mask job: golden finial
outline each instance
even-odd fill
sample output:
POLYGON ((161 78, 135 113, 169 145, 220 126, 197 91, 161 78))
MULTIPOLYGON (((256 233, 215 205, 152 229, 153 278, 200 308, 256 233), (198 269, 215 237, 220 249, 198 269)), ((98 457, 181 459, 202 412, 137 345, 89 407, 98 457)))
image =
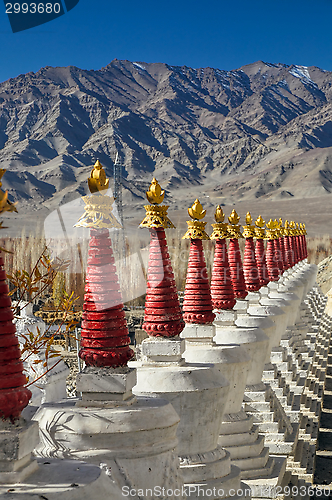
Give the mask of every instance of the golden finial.
MULTIPOLYGON (((8 192, 7 190, 4 192, 0 189, 0 213, 7 211, 12 212, 17 212, 16 205, 16 203, 13 203, 8 200, 8 192)), ((2 179, 2 178, 6 171, 6 169, 0 169, 0 179, 2 179)), ((0 187, 1 189, 2 184, 1 180, 0 182, 0 187)))
POLYGON ((228 238, 233 239, 238 239, 243 237, 240 231, 241 226, 238 223, 240 219, 240 218, 235 209, 233 209, 230 216, 228 218, 229 222, 228 227, 228 238))
POLYGON ((290 224, 288 220, 285 220, 283 231, 283 235, 286 236, 290 236, 291 232, 290 234, 290 224))
POLYGON ((146 196, 148 200, 151 204, 157 205, 163 202, 165 191, 162 191, 161 187, 158 182, 155 178, 153 178, 149 189, 146 193, 146 196))
POLYGON ((296 235, 296 225, 294 221, 290 221, 289 226, 289 235, 294 236, 296 235))
POLYGON ((203 219, 204 218, 206 214, 206 210, 203 210, 203 208, 198 199, 196 199, 192 206, 189 208, 188 209, 188 213, 191 218, 195 220, 203 219))
POLYGON ((256 219, 255 224, 257 227, 262 229, 264 227, 265 223, 265 222, 260 214, 259 217, 256 219))
MULTIPOLYGON (((106 178, 106 175, 103 167, 100 163, 99 160, 97 160, 92 171, 91 172, 90 178, 88 180, 88 185, 89 189, 92 194, 108 190, 109 186, 109 179, 106 178)), ((100 193, 103 194, 105 193, 100 193)))
POLYGON ((259 217, 256 219, 255 224, 258 227, 255 227, 255 237, 258 239, 264 239, 265 237, 265 230, 264 228, 265 222, 260 214, 259 217))
POLYGON ((192 206, 188 208, 188 212, 189 216, 194 220, 190 221, 187 221, 188 229, 182 239, 197 239, 206 240, 210 239, 205 231, 205 227, 207 223, 199 220, 204 218, 206 214, 206 209, 205 211, 197 198, 192 206))
POLYGON ((278 237, 276 230, 278 226, 278 222, 275 220, 270 219, 268 223, 266 223, 266 239, 272 240, 273 239, 277 239, 278 237))
POLYGON ((151 205, 145 205, 146 215, 142 222, 141 221, 140 227, 155 228, 173 228, 175 227, 168 217, 167 214, 167 210, 170 206, 164 205, 157 206, 164 200, 165 191, 162 191, 161 187, 158 182, 155 178, 153 178, 149 189, 146 193, 147 198, 151 205))
POLYGON ((218 205, 215 212, 215 217, 216 223, 212 225, 213 229, 213 233, 211 234, 210 239, 223 239, 227 238, 227 234, 228 234, 227 228, 228 224, 224 222, 225 215, 224 214, 222 208, 218 205))
POLYGON ((251 238, 255 237, 255 227, 256 226, 252 225, 252 217, 250 213, 251 212, 247 212, 246 217, 246 225, 243 226, 243 237, 247 238, 251 238))
POLYGON ((82 197, 85 204, 85 209, 84 213, 73 227, 85 227, 97 229, 120 228, 122 227, 114 215, 112 211, 113 210, 114 198, 107 195, 106 192, 109 186, 109 181, 106 177, 105 171, 98 160, 95 164, 90 176, 88 179, 88 185, 91 195, 82 197))
POLYGON ((303 234, 306 235, 307 235, 306 228, 306 226, 304 222, 303 225, 303 234))
POLYGON ((246 225, 251 225, 252 223, 252 217, 250 213, 251 212, 247 212, 246 217, 246 225))
POLYGON ((215 212, 215 221, 218 223, 223 223, 224 221, 225 216, 222 209, 220 205, 218 205, 215 212))
POLYGON ((235 209, 233 209, 230 216, 228 218, 230 224, 235 225, 239 223, 240 217, 237 213, 235 209))

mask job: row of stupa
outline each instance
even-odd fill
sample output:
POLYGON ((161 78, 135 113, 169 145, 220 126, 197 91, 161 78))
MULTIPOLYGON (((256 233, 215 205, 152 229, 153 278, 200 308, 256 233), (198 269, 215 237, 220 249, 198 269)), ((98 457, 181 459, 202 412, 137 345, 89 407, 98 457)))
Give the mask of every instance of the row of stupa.
MULTIPOLYGON (((0 433, 0 440, 11 443, 11 451, 0 454, 0 496, 9 493, 20 498, 54 498, 60 493, 66 498, 177 498, 271 498, 290 481, 289 463, 295 464, 304 437, 301 413, 303 378, 308 375, 308 360, 316 335, 307 338, 309 329, 319 321, 322 311, 322 297, 314 285, 317 267, 307 264, 304 228, 285 228, 293 233, 280 235, 280 225, 272 220, 267 226, 267 245, 265 261, 263 221, 259 217, 254 228, 249 214, 243 231, 246 238, 243 266, 238 244, 241 235, 238 216, 234 210, 229 219, 230 225, 224 224, 221 208, 217 208, 212 237, 217 241, 210 285, 201 241, 209 238, 205 231, 204 211, 197 199, 188 212, 191 217, 185 237, 191 240, 183 312, 180 307, 164 230, 173 226, 167 215, 167 206, 160 205, 165 195, 157 181, 153 181, 147 194, 150 205, 145 207, 147 214, 140 227, 149 227, 151 235, 144 323, 148 338, 143 340, 137 361, 130 361, 134 354, 129 345, 129 338, 109 234, 109 227, 119 226, 111 210, 112 202, 105 193, 108 181, 99 163, 90 175, 89 186, 92 195, 84 198, 86 209, 78 224, 91 228, 83 313, 80 357, 85 361, 85 369, 77 376, 77 388, 82 397, 47 403, 38 408, 31 421, 24 421, 20 415, 30 396, 24 385, 21 362, 3 269, 0 302, 0 355, 4 364, 0 370, 0 410, 4 419, 0 433), (120 305, 108 307, 110 296, 120 305), (225 243, 226 238, 230 239, 228 253, 225 243), (33 449, 39 460, 31 459, 33 449), (254 249, 253 236, 257 238, 254 249)), ((305 418, 313 418, 310 407, 305 418)))

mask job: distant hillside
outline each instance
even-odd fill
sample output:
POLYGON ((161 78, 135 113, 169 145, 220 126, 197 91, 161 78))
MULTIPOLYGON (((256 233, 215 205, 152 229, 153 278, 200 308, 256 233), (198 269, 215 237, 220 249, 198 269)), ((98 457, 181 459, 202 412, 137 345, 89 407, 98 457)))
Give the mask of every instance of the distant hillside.
POLYGON ((154 175, 168 192, 167 203, 183 210, 197 195, 207 197, 207 204, 258 201, 321 198, 330 204, 332 185, 332 73, 317 68, 257 62, 233 71, 225 71, 211 68, 197 69, 157 63, 151 64, 115 60, 99 71, 87 71, 75 67, 59 68, 46 67, 35 73, 28 73, 0 84, 0 167, 8 170, 3 180, 4 187, 9 189, 12 200, 19 201, 20 212, 26 214, 42 209, 45 213, 86 193, 88 176, 93 163, 98 159, 105 165, 108 176, 112 176, 114 161, 117 151, 124 165, 124 201, 130 208, 141 207, 145 189, 154 175))

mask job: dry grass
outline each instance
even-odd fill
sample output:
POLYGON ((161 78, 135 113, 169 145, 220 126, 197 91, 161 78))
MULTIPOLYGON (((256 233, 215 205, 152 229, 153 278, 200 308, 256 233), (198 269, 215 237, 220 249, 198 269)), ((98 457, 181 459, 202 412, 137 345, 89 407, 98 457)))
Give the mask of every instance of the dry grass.
MULTIPOLYGON (((76 309, 81 309, 83 302, 86 265, 88 252, 88 233, 85 239, 68 241, 63 240, 51 241, 46 242, 44 238, 39 236, 27 236, 23 233, 19 238, 8 238, 0 240, 0 246, 13 253, 4 253, 5 266, 7 273, 11 274, 14 270, 24 269, 30 273, 43 250, 46 246, 51 257, 57 256, 71 262, 64 276, 65 289, 69 294, 72 290, 79 299, 76 304, 76 309)), ((137 230, 123 238, 111 232, 112 245, 122 291, 124 302, 133 306, 143 306, 146 283, 146 274, 148 259, 149 232, 142 230, 137 230)), ((176 284, 179 291, 184 291, 189 252, 190 240, 183 240, 180 231, 166 231, 170 257, 174 271, 176 284)), ((307 238, 309 262, 317 264, 332 253, 332 238, 327 235, 319 238, 307 238)), ((203 241, 205 256, 209 275, 211 275, 213 261, 214 243, 210 241, 203 241)), ((244 241, 240 239, 240 247, 243 253, 244 241)), ((49 290, 49 298, 57 292, 49 290)))
POLYGON ((317 264, 327 257, 332 254, 332 239, 329 235, 325 235, 321 237, 307 237, 308 259, 310 263, 317 264))

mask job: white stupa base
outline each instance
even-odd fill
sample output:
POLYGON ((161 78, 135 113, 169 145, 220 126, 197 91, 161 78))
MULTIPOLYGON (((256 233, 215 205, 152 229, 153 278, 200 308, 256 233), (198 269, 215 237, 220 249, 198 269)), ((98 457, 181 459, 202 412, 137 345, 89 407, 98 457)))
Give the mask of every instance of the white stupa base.
MULTIPOLYGON (((218 436, 230 386, 217 367, 210 364, 184 364, 183 360, 176 360, 166 363, 167 349, 170 353, 174 352, 174 342, 184 344, 184 340, 161 340, 162 352, 158 361, 158 339, 148 339, 142 343, 142 360, 129 364, 137 368, 137 384, 132 391, 136 394, 142 396, 162 397, 170 401, 181 419, 177 433, 179 441, 178 449, 180 461, 180 470, 183 476, 186 487, 192 487, 194 493, 199 485, 205 491, 218 486, 224 490, 224 494, 228 496, 229 490, 242 487, 238 469, 231 467, 230 456, 218 444, 218 436), (154 350, 151 354, 152 343, 154 350)), ((189 329, 199 343, 211 336, 211 328, 200 329, 193 328, 189 329)), ((206 350, 213 349, 213 345, 208 345, 206 350)), ((179 354, 182 349, 176 349, 179 354)))
POLYGON ((77 376, 77 386, 82 395, 82 399, 73 398, 56 403, 47 403, 40 407, 33 418, 39 422, 40 434, 40 442, 35 451, 40 456, 83 460, 96 465, 104 464, 106 468, 112 471, 112 477, 120 487, 126 484, 136 490, 152 489, 156 486, 168 488, 182 488, 183 483, 179 469, 176 432, 179 418, 171 404, 167 401, 157 398, 136 398, 132 393, 132 388, 136 382, 136 371, 131 367, 114 368, 105 368, 87 367, 77 376))
POLYGON ((101 468, 94 465, 72 460, 57 460, 52 459, 38 459, 38 469, 32 474, 20 483, 0 483, 0 497, 9 498, 12 500, 35 500, 39 499, 58 500, 90 500, 94 499, 103 500, 119 500, 122 496, 121 490, 101 468))
POLYGON ((178 466, 176 429, 179 419, 173 408, 167 401, 156 398, 138 398, 136 402, 130 405, 121 405, 110 408, 98 408, 94 406, 80 407, 78 399, 75 398, 57 403, 47 403, 38 410, 33 419, 39 420, 40 432, 40 443, 36 450, 37 455, 45 457, 70 458, 89 462, 96 465, 105 464, 112 472, 112 476, 119 486, 129 485, 135 489, 155 488, 155 486, 181 488, 183 484, 178 466))

